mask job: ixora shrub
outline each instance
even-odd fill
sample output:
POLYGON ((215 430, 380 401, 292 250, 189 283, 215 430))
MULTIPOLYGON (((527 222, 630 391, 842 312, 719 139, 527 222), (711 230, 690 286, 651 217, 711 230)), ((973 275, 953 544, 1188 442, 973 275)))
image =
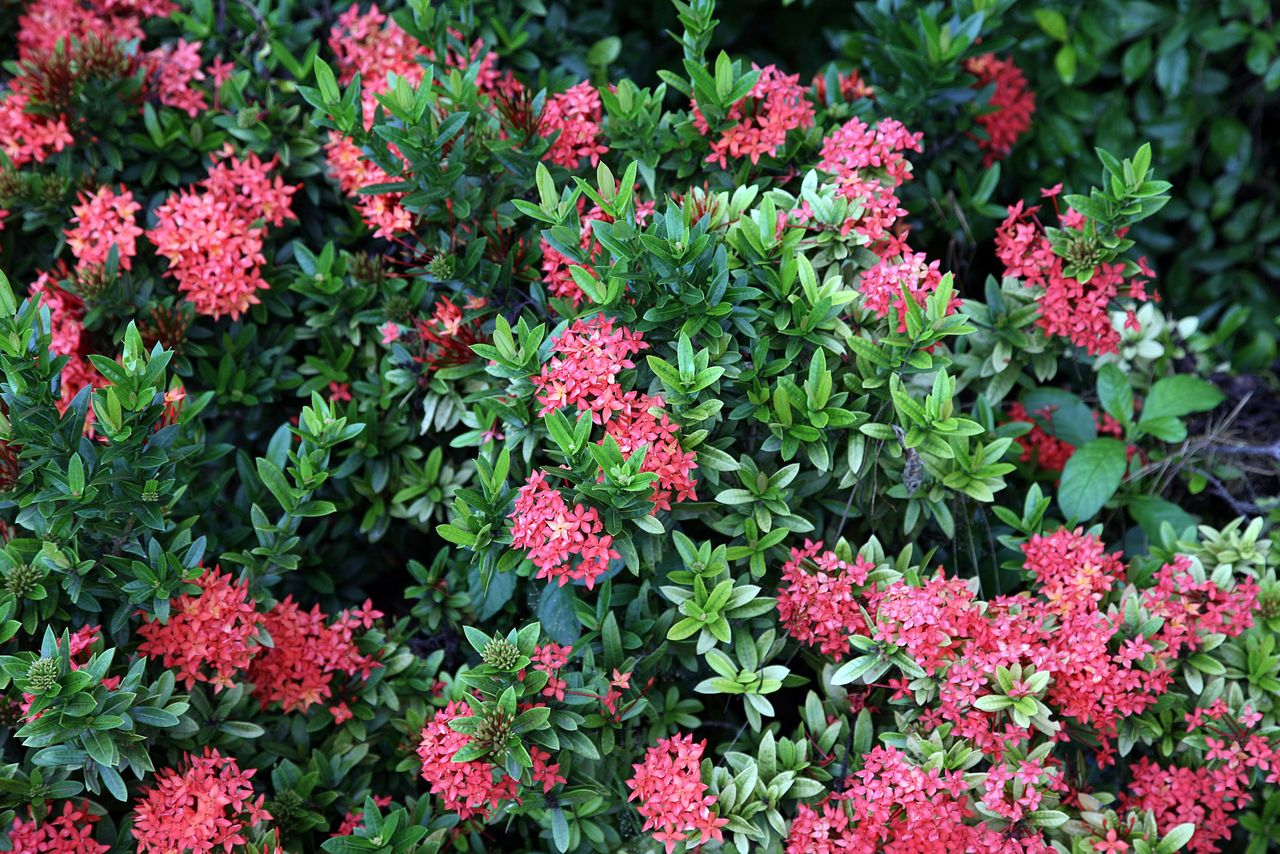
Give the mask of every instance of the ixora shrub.
MULTIPOLYGON (((1150 146, 1076 156, 1098 186, 1009 181, 1035 119, 1032 91, 977 12, 937 29, 920 51, 963 64, 953 113, 922 116, 904 88, 833 65, 815 78, 711 50, 718 24, 712 2, 675 3, 677 65, 640 80, 608 73, 627 37, 567 25, 560 7, 500 2, 323 8, 121 0, 51 0, 21 8, 0 105, 0 534, 0 851, 180 852, 695 851, 1261 852, 1280 840, 1280 585, 1274 536, 1279 450, 1232 428, 1247 404, 1276 400, 1266 378, 1229 376, 1234 321, 1217 328, 1159 298, 1162 277, 1138 240, 1182 189, 1160 179, 1150 146), (935 251, 957 213, 1000 204, 981 263, 935 251)), ((884 53, 913 74, 919 60, 886 30, 884 53)))

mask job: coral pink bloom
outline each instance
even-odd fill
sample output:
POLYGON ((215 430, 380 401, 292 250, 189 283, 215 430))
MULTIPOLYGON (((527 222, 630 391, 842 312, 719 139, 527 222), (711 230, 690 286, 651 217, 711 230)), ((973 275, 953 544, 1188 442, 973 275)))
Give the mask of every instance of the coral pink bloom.
POLYGON ((247 843, 244 831, 272 817, 262 806, 265 797, 259 794, 255 800, 251 781, 255 769, 241 771, 235 759, 206 748, 203 756, 187 754, 181 769, 164 769, 156 774, 154 783, 145 789, 135 805, 135 818, 132 832, 141 854, 168 854, 175 851, 208 852, 219 850, 228 853, 247 843))
POLYGON ((628 800, 637 802, 636 809, 645 819, 643 829, 652 833, 654 839, 663 843, 668 854, 682 841, 689 848, 698 847, 710 841, 723 841, 723 828, 728 822, 727 818, 718 817, 713 810, 717 802, 716 796, 707 794, 707 785, 702 781, 700 763, 706 745, 705 741, 695 743, 691 734, 659 739, 655 746, 648 748, 643 761, 633 765, 634 776, 626 782, 631 791, 628 800))
POLYGON ((80 194, 80 204, 73 207, 73 228, 65 232, 68 244, 80 267, 106 263, 111 249, 115 248, 121 269, 129 270, 136 252, 136 238, 144 233, 142 228, 136 225, 136 215, 142 208, 122 185, 120 194, 105 186, 92 195, 80 194))
POLYGON ((443 709, 439 710, 423 730, 417 752, 421 760, 421 775, 429 783, 431 793, 441 798, 443 805, 464 820, 473 817, 485 819, 504 802, 517 799, 517 781, 482 759, 460 762, 453 761, 458 751, 470 743, 472 737, 451 728, 448 721, 468 716, 468 708, 462 704, 451 702, 443 709))
POLYGON ((185 593, 171 601, 170 619, 163 623, 150 618, 137 629, 143 641, 137 650, 143 655, 159 658, 164 667, 175 670, 175 676, 190 689, 198 682, 211 683, 217 691, 234 685, 234 677, 248 666, 258 649, 256 639, 264 620, 248 593, 248 581, 237 581, 217 567, 207 571, 195 583, 201 589, 194 595, 185 593))

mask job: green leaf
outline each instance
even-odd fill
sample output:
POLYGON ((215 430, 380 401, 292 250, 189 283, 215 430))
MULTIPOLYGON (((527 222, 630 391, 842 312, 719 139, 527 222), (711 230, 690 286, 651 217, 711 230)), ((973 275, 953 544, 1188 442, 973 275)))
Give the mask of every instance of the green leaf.
POLYGON ((1155 850, 1156 854, 1171 854, 1182 849, 1192 838, 1196 829, 1194 823, 1184 823, 1176 826, 1167 833, 1156 846, 1155 850))
POLYGON ((1069 520, 1084 521, 1093 517, 1114 494, 1122 482, 1127 465, 1127 448, 1124 442, 1110 438, 1095 440, 1078 449, 1072 456, 1064 468, 1058 491, 1058 504, 1069 520))
POLYGON ((1196 525, 1195 518, 1177 505, 1163 498, 1143 495, 1129 498, 1126 505, 1131 515, 1151 541, 1158 541, 1162 524, 1168 522, 1176 533, 1181 533, 1196 525))
POLYGON ((1179 374, 1156 381, 1144 403, 1139 426, 1167 417, 1181 417, 1194 412, 1202 412, 1212 410, 1224 400, 1224 395, 1216 386, 1206 380, 1189 375, 1179 374))
POLYGON ((1074 46, 1070 43, 1063 43, 1055 55, 1054 63, 1059 76, 1064 83, 1070 84, 1074 81, 1077 70, 1077 55, 1074 46))
POLYGON ((1099 372, 1097 378, 1097 389, 1100 402, 1105 411, 1123 425, 1127 425, 1132 420, 1134 400, 1133 389, 1126 374, 1113 364, 1107 364, 1099 372))
POLYGON ((258 476, 286 512, 291 512, 296 505, 293 489, 279 467, 264 457, 259 457, 256 462, 258 476))
POLYGON ((101 766, 114 767, 119 761, 119 755, 116 745, 110 736, 105 732, 94 730, 88 730, 81 734, 82 743, 92 759, 101 766))
POLYGON ((1033 13, 1037 23, 1044 32, 1056 41, 1065 41, 1068 34, 1068 25, 1065 16, 1060 12, 1054 9, 1044 8, 1036 8, 1033 13))

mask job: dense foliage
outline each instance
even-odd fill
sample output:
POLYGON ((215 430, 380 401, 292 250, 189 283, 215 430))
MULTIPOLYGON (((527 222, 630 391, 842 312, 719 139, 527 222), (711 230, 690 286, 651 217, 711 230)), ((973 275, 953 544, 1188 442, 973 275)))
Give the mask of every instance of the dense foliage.
POLYGON ((1266 3, 862 3, 674 3, 412 2, 401 8, 171 0, 47 0, 0 7, 8 53, 0 100, 0 801, 0 851, 864 851, 1261 852, 1280 842, 1280 609, 1276 346, 1275 159, 1261 120, 1280 86, 1277 25, 1266 3))

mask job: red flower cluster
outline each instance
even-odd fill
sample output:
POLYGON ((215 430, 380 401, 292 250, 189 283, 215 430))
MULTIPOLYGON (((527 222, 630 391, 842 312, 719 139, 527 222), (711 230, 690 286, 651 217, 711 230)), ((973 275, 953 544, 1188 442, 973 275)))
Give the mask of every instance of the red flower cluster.
POLYGON ((963 771, 941 771, 937 768, 923 769, 911 763, 905 754, 893 747, 877 747, 863 757, 863 768, 853 774, 845 792, 831 796, 813 808, 805 803, 799 807, 786 841, 787 854, 835 854, 839 852, 888 852, 892 854, 923 854, 927 852, 980 851, 995 854, 1035 854, 1052 850, 1036 832, 1028 829, 1017 835, 965 823, 976 814, 968 802, 969 785, 963 771))
POLYGON ((615 330, 612 319, 601 314, 588 320, 578 320, 552 341, 553 357, 531 381, 538 390, 537 399, 542 406, 539 415, 543 416, 571 405, 581 411, 591 411, 596 424, 603 424, 613 413, 634 406, 636 392, 623 393, 616 379, 622 370, 636 367, 629 357, 649 348, 640 335, 622 326, 615 330))
POLYGON ((143 39, 142 23, 149 18, 170 16, 176 7, 169 0, 42 0, 26 4, 18 23, 17 40, 20 60, 31 61, 54 52, 60 44, 67 51, 91 41, 106 42, 122 42, 143 39))
POLYGON ((551 753, 536 746, 530 746, 529 751, 532 762, 531 777, 534 782, 542 785, 544 794, 550 792, 556 785, 566 783, 567 778, 559 774, 560 765, 549 761, 552 757, 551 753))
POLYGON ((692 474, 696 468, 696 452, 684 450, 679 441, 679 426, 671 422, 663 410, 664 404, 661 398, 641 394, 637 397, 635 406, 620 411, 605 424, 606 433, 617 442, 625 458, 644 448, 646 453, 640 470, 658 475, 650 499, 654 506, 654 511, 671 509, 672 501, 696 500, 695 483, 692 474))
POLYGON ((1229 590, 1209 580, 1196 580, 1189 557, 1178 555, 1172 564, 1166 564, 1154 574, 1154 585, 1142 592, 1142 604, 1152 615, 1162 619, 1163 623, 1155 638, 1166 646, 1161 657, 1174 659, 1184 650, 1188 653, 1198 651, 1203 637, 1218 634, 1234 637, 1238 636, 1253 625, 1253 612, 1257 609, 1259 589, 1254 578, 1246 577, 1229 590))
POLYGON ((564 92, 548 97, 539 124, 539 134, 546 137, 558 134, 545 156, 550 161, 571 170, 577 169, 584 157, 593 165, 597 164, 601 155, 607 153, 609 147, 603 143, 599 123, 602 116, 602 105, 599 93, 589 81, 583 81, 564 92))
POLYGON ((1008 156, 1018 138, 1030 128, 1035 108, 1035 94, 1029 89, 1025 76, 1011 59, 1001 59, 990 53, 968 59, 964 64, 966 70, 977 77, 976 87, 981 88, 994 83, 995 88, 987 104, 987 110, 977 117, 976 121, 987 135, 978 138, 979 147, 985 151, 984 166, 990 167, 993 163, 1008 156))
POLYGON ((195 595, 185 593, 171 601, 171 615, 165 624, 150 618, 137 629, 143 641, 137 649, 143 655, 160 658, 164 667, 176 670, 175 676, 189 689, 199 682, 212 683, 216 692, 234 685, 233 676, 247 668, 258 649, 255 641, 264 621, 248 591, 248 580, 237 581, 217 567, 204 573, 195 583, 201 590, 195 595))
POLYGON ((188 42, 181 39, 144 54, 144 66, 147 70, 149 89, 162 105, 182 110, 194 119, 209 108, 203 91, 193 88, 193 84, 206 79, 200 52, 201 42, 188 42))
MULTIPOLYGON (((842 236, 854 232, 865 236, 881 260, 862 274, 859 286, 865 307, 883 319, 896 312, 899 331, 906 331, 905 317, 907 308, 903 295, 904 288, 917 305, 923 305, 929 294, 936 290, 941 281, 939 261, 928 261, 924 253, 912 251, 906 244, 907 232, 898 222, 906 214, 895 189, 913 176, 906 152, 921 152, 922 133, 912 133, 898 121, 887 117, 872 128, 855 117, 824 139, 818 168, 832 176, 840 196, 858 204, 860 212, 842 225, 842 236)), ((813 216, 808 204, 804 202, 791 216, 795 222, 804 226, 813 216)), ((954 300, 948 311, 954 311, 959 302, 954 300)))
MULTIPOLYGON (((818 169, 831 174, 843 188, 870 172, 876 177, 878 183, 896 188, 911 177, 911 166, 905 155, 907 151, 920 152, 923 133, 910 133, 901 122, 891 118, 882 119, 873 129, 855 116, 824 139, 818 169)), ((844 195, 849 198, 857 198, 855 194, 845 191, 844 195)))
MULTIPOLYGON (((1051 472, 1061 472, 1075 450, 1074 446, 1048 433, 1021 402, 1013 402, 1008 409, 1009 420, 1028 423, 1033 426, 1029 432, 1015 439, 1022 450, 1019 458, 1020 462, 1033 462, 1042 469, 1051 472)), ((1124 432, 1122 426, 1106 412, 1094 411, 1094 418, 1098 434, 1121 438, 1124 432)), ((1053 409, 1049 408, 1033 413, 1042 421, 1048 421, 1052 416, 1053 409)))
POLYGON ((656 745, 647 749, 643 762, 633 765, 634 775, 626 784, 631 790, 628 801, 637 801, 637 811, 646 819, 642 829, 652 832, 653 839, 663 843, 668 854, 682 841, 689 848, 695 848, 712 840, 723 841, 723 829, 729 819, 718 817, 712 809, 716 804, 716 796, 706 794, 707 785, 702 781, 700 763, 706 745, 705 741, 695 743, 691 734, 659 739, 656 745))
POLYGON ((68 244, 80 267, 105 264, 111 249, 115 247, 121 269, 129 270, 136 252, 136 237, 143 235, 143 229, 136 225, 136 215, 142 208, 134 199, 132 193, 121 186, 119 194, 104 185, 94 195, 80 194, 80 204, 74 206, 72 222, 76 226, 65 232, 68 244))
POLYGON ((167 854, 174 851, 208 852, 220 849, 227 853, 248 843, 242 831, 272 817, 263 807, 264 796, 260 795, 255 799, 251 781, 255 768, 241 771, 235 759, 206 748, 203 756, 186 755, 183 770, 165 769, 157 773, 155 783, 145 790, 135 808, 133 835, 142 854, 167 854))
POLYGON ((1280 783, 1280 754, 1267 737, 1253 731, 1263 717, 1246 705, 1237 716, 1220 697, 1207 707, 1197 708, 1186 717, 1189 732, 1202 730, 1206 749, 1206 764, 1193 768, 1160 765, 1144 757, 1130 767, 1132 781, 1122 799, 1122 807, 1131 812, 1150 810, 1154 813, 1158 829, 1164 833, 1181 823, 1193 822, 1197 831, 1186 848, 1194 854, 1212 854, 1220 850, 1218 843, 1230 840, 1236 820, 1230 815, 1251 803, 1254 771, 1268 784, 1280 783))
POLYGON ((816 647, 825 655, 841 660, 849 654, 851 638, 856 635, 867 635, 868 629, 858 607, 869 575, 875 566, 859 556, 853 564, 840 560, 832 551, 822 551, 822 543, 806 540, 802 549, 791 548, 791 559, 783 566, 777 598, 777 608, 782 625, 790 635, 803 643, 816 647))
POLYGON ((512 547, 528 550, 528 557, 539 570, 537 579, 557 579, 560 587, 572 580, 585 582, 588 589, 593 587, 595 579, 607 571, 611 560, 619 558, 619 553, 612 548, 612 536, 603 532, 603 525, 595 508, 577 504, 570 508, 559 490, 548 485, 543 472, 535 471, 518 491, 512 514, 512 547))
POLYGON ((46 805, 45 819, 37 824, 34 820, 26 821, 17 816, 7 834, 11 852, 47 852, 51 854, 103 854, 110 850, 110 846, 99 843, 93 839, 94 825, 100 818, 89 812, 87 802, 75 807, 71 801, 65 801, 61 814, 52 815, 52 806, 46 805))
POLYGON ((919 306, 923 306, 929 295, 936 291, 942 277, 937 259, 930 263, 923 252, 916 252, 903 245, 901 253, 890 257, 882 257, 878 263, 863 273, 859 287, 863 297, 863 305, 879 317, 886 318, 892 312, 898 319, 898 332, 906 332, 907 304, 903 295, 904 291, 919 306))
POLYGON ((30 104, 28 96, 11 91, 0 102, 0 148, 17 168, 33 162, 40 163, 56 152, 60 152, 74 141, 64 117, 53 118, 27 111, 30 104))
POLYGON ((328 41, 337 61, 340 83, 349 84, 356 74, 360 73, 366 121, 371 120, 376 103, 371 96, 388 90, 388 75, 403 77, 412 85, 417 85, 423 77, 424 68, 416 59, 424 54, 421 44, 390 19, 375 3, 364 13, 358 3, 348 8, 337 20, 330 33, 328 41))
POLYGON ((371 657, 361 654, 356 647, 354 633, 357 628, 369 628, 382 613, 372 609, 368 600, 361 609, 341 612, 330 624, 317 604, 310 612, 303 611, 289 596, 264 615, 263 625, 272 639, 273 647, 258 652, 249 665, 247 677, 254 685, 254 692, 263 708, 273 702, 280 702, 283 711, 305 710, 314 704, 324 702, 332 696, 331 682, 336 673, 368 679, 373 669, 382 666, 371 657))
POLYGON ((595 422, 604 424, 606 433, 616 441, 627 459, 642 447, 647 448, 641 470, 659 475, 651 496, 655 509, 670 509, 671 503, 696 498, 693 472, 696 468, 696 453, 684 451, 679 442, 678 427, 665 415, 663 399, 635 391, 623 391, 617 379, 621 371, 636 366, 629 357, 649 347, 638 334, 624 327, 614 329, 612 319, 599 315, 589 320, 578 320, 552 342, 555 355, 532 382, 539 391, 537 399, 542 405, 541 415, 572 405, 580 411, 590 411, 595 422))
POLYGON ((531 657, 534 669, 547 674, 548 682, 541 692, 543 696, 554 698, 560 701, 564 701, 567 682, 559 676, 560 670, 567 665, 572 646, 563 646, 550 641, 547 645, 538 646, 531 657))
MULTIPOLYGON (((756 165, 762 156, 775 156, 784 144, 789 131, 814 126, 814 107, 808 100, 805 88, 799 84, 799 75, 785 75, 773 64, 763 67, 753 66, 762 73, 750 92, 731 107, 725 118, 735 123, 711 142, 711 152, 705 160, 727 169, 728 158, 748 158, 756 165)), ((705 136, 712 131, 694 99, 692 109, 695 127, 705 136)))
POLYGON ((279 227, 287 220, 296 218, 291 210, 291 198, 298 188, 269 175, 277 161, 262 162, 254 153, 242 160, 233 156, 228 145, 210 169, 208 176, 195 188, 174 193, 155 212, 157 224, 147 235, 170 264, 167 274, 173 277, 198 312, 217 318, 229 314, 234 320, 259 300, 256 292, 269 288, 260 271, 264 263, 263 244, 267 225, 279 227))
MULTIPOLYGON (((479 320, 466 321, 462 309, 448 299, 440 298, 436 303, 432 315, 425 319, 414 319, 414 325, 418 337, 419 353, 413 358, 429 372, 452 366, 466 364, 475 358, 471 345, 489 340, 482 331, 479 320)), ((487 302, 482 298, 467 306, 471 308, 482 308, 487 302)))
POLYGON ((474 816, 484 820, 505 801, 517 800, 517 781, 482 759, 454 762, 455 755, 472 740, 469 735, 455 731, 449 724, 451 720, 470 716, 466 705, 450 701, 444 709, 438 710, 422 731, 417 753, 421 760, 421 775, 429 784, 431 793, 441 798, 446 809, 454 811, 463 821, 474 816), (495 783, 495 774, 500 777, 495 783))
MULTIPOLYGON (((1104 263, 1099 265, 1088 283, 1064 275, 1064 260, 1054 253, 1049 241, 1035 216, 1039 207, 1024 208, 1022 201, 1008 208, 1008 215, 996 232, 996 253, 1005 268, 1005 275, 1021 278, 1025 286, 1045 289, 1039 300, 1040 314, 1037 323, 1047 334, 1064 337, 1093 355, 1118 352, 1121 337, 1110 316, 1111 306, 1121 297, 1140 302, 1150 299, 1145 287, 1154 274, 1140 258, 1138 263, 1143 275, 1125 279, 1123 263, 1104 263)), ((1081 227, 1084 219, 1069 210, 1061 219, 1065 228, 1081 227)), ((1129 309, 1127 323, 1131 326, 1137 323, 1133 312, 1129 309)))

